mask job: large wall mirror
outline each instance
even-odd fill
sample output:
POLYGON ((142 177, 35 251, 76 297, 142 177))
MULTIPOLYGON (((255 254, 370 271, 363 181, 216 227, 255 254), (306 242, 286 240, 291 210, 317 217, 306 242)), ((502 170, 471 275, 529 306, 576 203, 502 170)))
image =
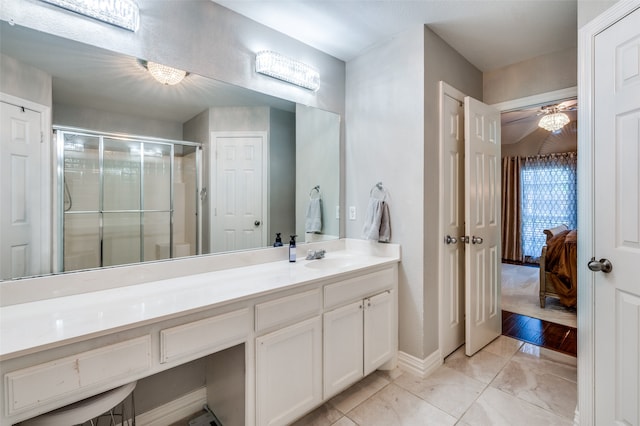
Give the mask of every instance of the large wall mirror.
MULTIPOLYGON (((8 166, 0 168, 0 182, 3 187, 0 217, 7 218, 16 212, 15 200, 23 206, 40 229, 26 231, 27 247, 19 256, 10 240, 9 220, 3 220, 0 232, 3 260, 0 280, 21 277, 271 246, 279 232, 285 245, 294 233, 300 242, 339 238, 340 116, 334 113, 300 105, 190 73, 177 85, 164 85, 153 79, 143 58, 134 58, 2 22, 0 31, 3 72, 9 68, 16 81, 3 81, 3 86, 23 86, 26 92, 46 98, 50 91, 53 133, 51 152, 45 155, 47 189, 27 174, 39 169, 30 163, 16 182, 15 170, 8 166), (29 200, 36 191, 50 191, 50 205, 35 209, 29 200), (31 258, 40 249, 41 263, 31 258), (34 217, 40 212, 50 217, 34 217)), ((14 155, 6 133, 2 133, 3 159, 14 155)), ((3 114, 11 117, 11 108, 22 114, 22 106, 3 102, 3 114)))

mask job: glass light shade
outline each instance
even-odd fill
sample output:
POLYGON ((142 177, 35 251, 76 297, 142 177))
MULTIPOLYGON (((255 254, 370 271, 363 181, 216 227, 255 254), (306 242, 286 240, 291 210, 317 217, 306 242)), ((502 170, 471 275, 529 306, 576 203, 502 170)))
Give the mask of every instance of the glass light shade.
POLYGON ((306 64, 292 59, 271 51, 263 51, 256 54, 256 72, 270 76, 313 91, 317 91, 320 86, 320 77, 318 72, 310 66, 306 64))
POLYGON ((147 62, 146 66, 148 70, 155 79, 162 84, 167 85, 174 85, 179 83, 186 77, 187 73, 186 71, 174 68, 164 65, 152 62, 147 62))
POLYGON ((565 113, 556 112, 544 116, 539 120, 538 126, 546 130, 551 131, 555 131, 563 127, 570 122, 569 118, 565 113))
POLYGON ((40 0, 42 1, 101 21, 122 28, 135 32, 139 27, 139 9, 136 3, 132 0, 40 0))

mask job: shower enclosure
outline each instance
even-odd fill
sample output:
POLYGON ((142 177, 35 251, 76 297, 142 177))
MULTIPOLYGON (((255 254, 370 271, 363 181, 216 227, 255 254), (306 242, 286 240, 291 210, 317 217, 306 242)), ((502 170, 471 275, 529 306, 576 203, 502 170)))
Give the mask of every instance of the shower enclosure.
POLYGON ((200 248, 200 226, 198 222, 200 208, 199 191, 202 148, 198 143, 102 133, 80 129, 56 127, 58 171, 58 252, 58 267, 60 271, 68 271, 125 264, 199 254, 200 248))

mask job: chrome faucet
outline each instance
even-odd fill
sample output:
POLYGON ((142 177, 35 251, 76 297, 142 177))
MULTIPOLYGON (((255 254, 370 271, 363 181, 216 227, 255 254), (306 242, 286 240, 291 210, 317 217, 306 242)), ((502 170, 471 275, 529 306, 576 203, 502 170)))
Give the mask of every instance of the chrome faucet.
POLYGON ((309 260, 320 259, 324 258, 326 251, 323 249, 319 250, 308 250, 307 253, 306 260, 309 260))

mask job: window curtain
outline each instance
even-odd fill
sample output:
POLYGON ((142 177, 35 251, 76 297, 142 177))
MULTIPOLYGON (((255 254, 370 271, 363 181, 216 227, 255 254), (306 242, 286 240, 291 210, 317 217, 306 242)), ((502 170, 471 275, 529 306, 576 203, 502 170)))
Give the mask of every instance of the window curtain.
POLYGON ((522 159, 519 157, 503 157, 502 162, 502 255, 503 260, 519 262, 523 262, 524 258, 522 247, 522 236, 521 232, 522 228, 520 203, 521 189, 520 176, 522 159))
POLYGON ((577 153, 551 154, 525 158, 522 162, 521 178, 522 194, 521 203, 522 225, 522 248, 526 262, 539 263, 542 246, 546 243, 546 237, 542 231, 565 223, 571 229, 577 229, 577 153))

